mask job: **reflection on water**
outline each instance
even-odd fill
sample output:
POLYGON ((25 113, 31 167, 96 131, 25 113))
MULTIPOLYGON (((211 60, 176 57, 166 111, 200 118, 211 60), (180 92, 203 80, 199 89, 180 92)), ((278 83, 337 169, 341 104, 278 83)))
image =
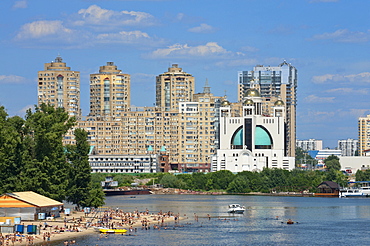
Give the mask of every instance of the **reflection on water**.
POLYGON ((132 211, 136 210, 143 211, 147 209, 154 213, 161 211, 165 212, 170 211, 189 218, 180 222, 180 227, 169 226, 166 230, 144 230, 138 229, 137 236, 119 235, 111 235, 101 238, 96 234, 77 239, 78 245, 111 245, 243 245, 367 245, 370 239, 367 228, 370 221, 370 199, 354 198, 347 198, 343 199, 335 198, 293 197, 249 196, 216 195, 144 195, 131 198, 125 196, 117 196, 107 197, 106 206, 117 207, 126 211, 132 211), (237 203, 248 207, 244 215, 232 215, 227 213, 227 208, 230 203, 237 203), (298 222, 292 225, 285 224, 288 219, 298 222), (194 214, 199 216, 198 222, 194 220, 194 214), (206 215, 210 214, 211 220, 206 215))

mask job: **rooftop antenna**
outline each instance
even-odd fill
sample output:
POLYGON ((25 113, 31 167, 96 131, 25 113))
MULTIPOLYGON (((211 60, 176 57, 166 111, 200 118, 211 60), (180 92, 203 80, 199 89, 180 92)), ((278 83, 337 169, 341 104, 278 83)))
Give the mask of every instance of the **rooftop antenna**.
POLYGON ((59 53, 58 52, 57 58, 56 56, 55 62, 62 62, 62 59, 59 53))
POLYGON ((210 94, 211 92, 210 93, 210 88, 208 82, 208 78, 206 78, 205 86, 202 88, 204 88, 203 93, 206 94, 210 94))

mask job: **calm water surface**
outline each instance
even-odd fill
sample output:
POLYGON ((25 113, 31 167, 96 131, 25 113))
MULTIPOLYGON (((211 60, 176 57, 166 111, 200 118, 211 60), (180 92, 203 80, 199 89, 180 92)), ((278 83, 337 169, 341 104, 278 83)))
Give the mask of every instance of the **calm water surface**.
MULTIPOLYGON (((370 198, 329 198, 295 197, 248 196, 226 195, 215 196, 211 195, 142 195, 135 198, 120 196, 107 197, 105 206, 118 207, 126 211, 133 211, 137 209, 144 212, 147 208, 150 212, 156 213, 160 211, 171 211, 182 216, 186 214, 188 219, 180 221, 181 227, 169 226, 168 230, 144 230, 138 229, 136 236, 120 235, 110 235, 106 238, 99 239, 99 234, 94 234, 84 237, 77 238, 78 245, 101 246, 130 245, 334 245, 370 245, 370 198), (231 203, 238 203, 247 207, 247 211, 242 215, 231 215, 227 213, 227 206, 231 203), (282 222, 289 219, 299 223, 291 225, 282 222), (194 212, 199 216, 198 222, 194 220, 194 212), (207 214, 211 214, 211 219, 207 219, 207 214)), ((62 241, 51 245, 63 245, 62 241)))

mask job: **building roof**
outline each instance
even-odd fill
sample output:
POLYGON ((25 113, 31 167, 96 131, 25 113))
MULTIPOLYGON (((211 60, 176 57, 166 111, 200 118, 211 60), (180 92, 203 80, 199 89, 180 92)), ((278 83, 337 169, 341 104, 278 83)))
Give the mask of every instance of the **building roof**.
POLYGON ((330 188, 333 189, 339 189, 340 187, 338 183, 331 181, 325 181, 321 183, 318 187, 319 188, 325 185, 330 188))
MULTIPOLYGON (((34 206, 41 207, 57 206, 61 206, 64 204, 60 202, 44 196, 37 193, 30 191, 26 191, 28 192, 20 192, 6 193, 0 196, 0 198, 10 197, 16 200, 24 202, 30 204, 34 206)), ((15 204, 8 204, 7 208, 9 206, 17 207, 17 203, 13 203, 15 204)), ((0 200, 4 200, 2 199, 0 199, 0 200)))

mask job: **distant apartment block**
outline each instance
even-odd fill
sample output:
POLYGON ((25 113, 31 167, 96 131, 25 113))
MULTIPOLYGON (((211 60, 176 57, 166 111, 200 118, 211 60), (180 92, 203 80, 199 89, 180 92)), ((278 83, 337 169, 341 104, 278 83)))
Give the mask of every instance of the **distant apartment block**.
POLYGON ((98 73, 90 75, 90 116, 103 117, 119 117, 124 111, 129 111, 130 107, 130 74, 123 74, 121 70, 117 69, 117 66, 112 62, 107 62, 106 66, 101 66, 98 73))
POLYGON ((76 71, 72 71, 70 67, 67 67, 65 63, 60 56, 57 56, 55 60, 49 63, 45 63, 44 70, 38 72, 38 105, 43 103, 53 105, 51 106, 57 107, 64 108, 69 115, 70 116, 81 117, 80 102, 80 72, 76 71))
POLYGON ((159 172, 159 155, 155 154, 147 154, 143 155, 90 155, 89 158, 89 162, 91 167, 92 173, 155 173, 159 172))
POLYGON ((342 151, 342 156, 354 156, 357 154, 358 148, 358 140, 354 139, 348 139, 344 140, 338 140, 338 149, 342 151))
MULTIPOLYGON (((176 171, 183 172, 211 172, 211 159, 220 147, 220 107, 225 98, 212 95, 207 80, 202 93, 195 93, 195 78, 191 74, 184 72, 176 63, 168 68, 168 72, 156 76, 156 103, 154 107, 140 107, 130 108, 130 75, 122 72, 113 62, 107 62, 107 64, 100 67, 99 72, 90 75, 90 113, 86 116, 81 116, 77 122, 76 128, 85 129, 88 133, 88 140, 95 152, 89 159, 93 172, 119 172, 124 173, 176 171), (146 156, 159 155, 159 160, 156 168, 147 163, 146 156), (144 158, 143 160, 134 158, 144 158)), ((281 102, 280 107, 284 107, 284 115, 292 110, 292 106, 287 110, 283 101, 289 95, 289 102, 293 101, 285 86, 272 103, 270 116, 267 115, 269 108, 264 106, 268 100, 262 97, 259 114, 265 117, 272 117, 276 112, 276 101, 281 102)), ((281 156, 287 156, 287 138, 296 130, 287 126, 293 123, 285 117, 278 122, 284 122, 279 131, 284 135, 281 156)), ((241 102, 231 103, 228 110, 233 117, 242 117, 245 104, 241 102)), ((64 138, 64 144, 75 144, 73 129, 64 138)), ((287 64, 282 64, 283 70, 291 71, 291 67, 287 64)), ((279 166, 279 161, 273 160, 272 166, 279 166)))
POLYGON ((307 139, 309 140, 296 140, 296 147, 298 147, 305 151, 314 150, 322 150, 323 148, 323 141, 321 140, 311 139, 307 139))
MULTIPOLYGON (((220 103, 222 97, 216 97, 211 93, 207 82, 202 93, 192 93, 192 98, 182 98, 174 108, 151 107, 136 107, 135 111, 124 108, 122 112, 117 111, 112 101, 117 100, 117 76, 123 75, 112 63, 108 63, 109 69, 100 69, 99 74, 91 74, 91 110, 90 115, 79 120, 76 127, 85 129, 88 133, 88 141, 94 148, 96 155, 103 156, 116 155, 131 156, 141 156, 149 153, 158 154, 164 148, 168 157, 169 166, 174 170, 193 172, 207 172, 211 170, 210 157, 214 152, 218 145, 217 137, 217 114, 220 103), (98 92, 107 91, 106 96, 98 92), (101 79, 106 79, 102 86, 101 79), (108 75, 112 76, 107 79, 108 75)), ((178 69, 177 65, 173 65, 174 70, 168 69, 179 76, 171 75, 170 81, 174 82, 175 87, 181 82, 185 88, 193 85, 194 77, 189 74, 176 74, 183 69, 178 69)), ((64 139, 64 144, 74 144, 72 130, 64 139)), ((127 88, 129 88, 129 80, 127 80, 127 88)), ((168 168, 162 168, 159 170, 168 170, 168 168)), ((125 74, 126 79, 130 76, 125 74)), ((124 105, 128 104, 127 100, 124 105)))
POLYGON ((363 156, 368 155, 365 153, 369 152, 370 148, 370 115, 365 116, 367 117, 359 117, 358 122, 358 146, 359 156, 363 156))
POLYGON ((174 110, 178 111, 179 107, 179 103, 190 102, 192 99, 195 92, 195 79, 192 75, 185 72, 180 67, 179 69, 178 64, 173 64, 172 67, 168 68, 168 72, 161 74, 156 77, 156 106, 165 111, 169 111, 174 110))

